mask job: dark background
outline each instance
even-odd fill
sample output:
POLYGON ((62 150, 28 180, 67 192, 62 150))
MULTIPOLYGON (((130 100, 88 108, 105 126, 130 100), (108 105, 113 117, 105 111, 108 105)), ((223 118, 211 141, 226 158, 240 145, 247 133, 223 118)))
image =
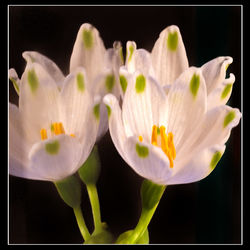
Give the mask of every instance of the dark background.
MULTIPOLYGON (((220 56, 232 56, 234 61, 227 71, 234 73, 236 78, 229 105, 241 109, 241 6, 233 6, 107 6, 9 6, 9 68, 15 68, 20 78, 25 68, 25 63, 21 53, 26 50, 38 51, 53 60, 61 69, 65 75, 68 73, 70 57, 77 33, 82 23, 88 22, 92 24, 98 29, 106 47, 110 48, 115 40, 120 40, 125 48, 127 39, 136 41, 138 48, 144 48, 150 51, 163 28, 173 24, 179 26, 185 46, 190 66, 199 66, 214 58, 220 56)), ((205 179, 196 183, 181 185, 168 186, 149 226, 150 243, 160 244, 169 243, 179 244, 194 243, 241 243, 241 218, 242 214, 241 205, 241 125, 233 129, 225 153, 214 171, 205 179)), ((65 204, 60 198, 53 183, 19 178, 10 176, 8 181, 9 189, 9 243, 82 243, 82 239, 77 226, 72 209, 65 204)), ((102 166, 101 175, 97 184, 101 208, 102 220, 108 223, 111 231, 117 236, 121 233, 135 226, 140 215, 140 187, 142 180, 121 158, 112 143, 109 132, 98 143, 100 158, 102 166)), ((82 188, 82 207, 85 220, 91 232, 93 229, 91 210, 85 187, 82 188)), ((18 98, 11 83, 9 83, 9 101, 18 105, 18 98)))

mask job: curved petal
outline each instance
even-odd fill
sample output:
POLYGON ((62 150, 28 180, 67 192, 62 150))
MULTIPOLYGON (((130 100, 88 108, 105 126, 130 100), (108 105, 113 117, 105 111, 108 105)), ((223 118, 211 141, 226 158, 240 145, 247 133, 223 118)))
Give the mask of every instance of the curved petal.
POLYGON ((180 148, 186 142, 190 140, 190 135, 192 139, 195 131, 202 119, 206 111, 207 99, 206 87, 205 82, 200 69, 194 67, 190 67, 189 69, 182 73, 180 77, 172 84, 169 90, 167 97, 169 106, 168 109, 169 111, 167 123, 167 131, 173 133, 174 137, 174 142, 177 152, 180 148))
POLYGON ((193 158, 189 158, 189 160, 182 166, 177 166, 178 162, 174 167, 174 172, 172 176, 168 181, 167 183, 168 185, 184 183, 190 183, 198 181, 208 176, 214 169, 216 165, 222 156, 225 150, 225 145, 221 146, 222 145, 214 145, 214 146, 207 148, 203 149, 201 152, 197 152, 193 158))
POLYGON ((122 114, 124 126, 128 137, 134 135, 138 136, 142 136, 145 141, 150 142, 151 140, 152 129, 153 125, 166 125, 167 115, 166 109, 167 107, 167 103, 166 96, 162 89, 159 85, 153 78, 149 76, 147 77, 139 72, 135 72, 131 80, 132 80, 128 85, 125 96, 124 97, 122 110, 123 110, 122 114))
POLYGON ((113 95, 112 94, 108 94, 104 97, 103 101, 106 105, 108 110, 109 122, 109 129, 112 140, 117 150, 124 160, 126 160, 124 153, 124 143, 127 138, 124 128, 122 118, 121 109, 118 102, 117 98, 113 95))
POLYGON ((82 153, 82 149, 80 143, 76 139, 66 135, 58 135, 53 138, 46 140, 41 141, 33 145, 29 153, 29 157, 30 161, 29 168, 39 174, 44 180, 53 181, 57 181, 67 177, 75 173, 80 166, 79 161, 82 153))
POLYGON ((23 58, 28 62, 26 63, 33 63, 35 62, 41 65, 55 81, 59 88, 61 88, 61 85, 65 78, 63 74, 59 68, 52 60, 45 56, 35 51, 26 51, 22 53, 23 58))
MULTIPOLYGON (((134 52, 135 52, 137 47, 135 42, 133 41, 127 41, 126 46, 126 57, 125 66, 128 68, 130 68, 130 64, 132 61, 133 55, 134 57, 134 52)), ((133 69, 132 72, 134 72, 133 69)))
POLYGON ((22 76, 21 81, 20 87, 19 108, 24 120, 31 125, 36 132, 36 139, 40 138, 40 130, 43 128, 48 128, 52 122, 57 121, 59 116, 58 109, 58 101, 59 91, 55 82, 41 65, 37 63, 29 63, 26 67, 25 71, 22 76))
POLYGON ((80 142, 84 136, 86 127, 88 126, 90 113, 92 113, 92 109, 94 100, 86 87, 88 85, 84 68, 77 68, 74 72, 68 75, 65 80, 62 90, 60 94, 60 116, 64 126, 65 132, 68 134, 73 134, 80 142))
POLYGON ((148 143, 141 142, 135 137, 129 137, 126 141, 124 147, 125 154, 129 164, 134 170, 138 174, 145 178, 150 180, 155 183, 162 185, 165 185, 167 180, 171 177, 173 170, 169 166, 169 161, 168 159, 161 149, 148 143))
POLYGON ((78 67, 84 67, 86 71, 88 78, 91 84, 95 78, 102 70, 104 66, 104 58, 105 48, 102 40, 99 35, 99 33, 95 27, 88 23, 83 23, 78 32, 77 37, 75 42, 70 60, 70 72, 74 71, 78 67))
POLYGON ((154 70, 155 70, 156 78, 160 83, 161 85, 172 84, 177 78, 180 74, 188 68, 188 61, 185 49, 179 28, 173 25, 168 27, 162 31, 152 50, 151 57, 152 55, 152 62, 154 70))
POLYGON ((18 95, 19 95, 20 83, 20 79, 18 77, 17 73, 14 68, 11 68, 9 71, 9 78, 12 82, 15 89, 18 95))
POLYGON ((229 64, 231 64, 233 61, 234 60, 230 57, 218 57, 208 62, 201 67, 202 73, 206 82, 207 90, 208 95, 224 81, 226 76, 226 70, 229 64))
POLYGON ((208 110, 220 105, 225 105, 229 99, 231 95, 233 85, 235 81, 235 77, 234 74, 230 74, 230 77, 226 79, 215 89, 208 95, 208 110))

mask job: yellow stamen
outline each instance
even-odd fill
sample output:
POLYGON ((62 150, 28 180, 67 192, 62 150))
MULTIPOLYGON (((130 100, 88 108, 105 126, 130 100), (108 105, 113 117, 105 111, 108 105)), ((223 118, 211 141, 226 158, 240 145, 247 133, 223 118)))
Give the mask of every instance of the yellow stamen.
MULTIPOLYGON (((176 151, 174 145, 173 137, 173 133, 171 132, 168 133, 168 135, 166 135, 165 128, 166 127, 162 126, 160 128, 161 146, 160 144, 161 148, 168 158, 170 163, 170 165, 171 169, 174 165, 173 160, 175 159, 176 155, 176 151)), ((157 141, 157 127, 155 124, 152 128, 152 134, 151 143, 156 146, 158 146, 157 141)))
POLYGON ((65 134, 65 131, 62 123, 61 122, 59 123, 53 123, 51 126, 51 131, 56 135, 65 134))
POLYGON ((157 146, 157 126, 155 125, 153 125, 152 129, 152 133, 151 142, 153 145, 157 146))
POLYGON ((42 129, 40 130, 41 140, 43 140, 47 139, 47 133, 46 129, 42 129))
POLYGON ((143 137, 141 136, 139 136, 139 141, 142 142, 143 141, 143 137))
POLYGON ((71 137, 75 137, 75 135, 74 134, 70 134, 71 137))

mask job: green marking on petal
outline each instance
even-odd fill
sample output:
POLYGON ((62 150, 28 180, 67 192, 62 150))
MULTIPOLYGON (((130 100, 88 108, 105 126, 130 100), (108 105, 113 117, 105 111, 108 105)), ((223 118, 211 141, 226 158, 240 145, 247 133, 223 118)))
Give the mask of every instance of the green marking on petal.
POLYGON ((78 89, 80 92, 84 92, 85 86, 84 81, 84 77, 82 73, 78 73, 77 76, 77 85, 78 89))
POLYGON ((129 55, 128 62, 130 62, 131 61, 134 50, 134 48, 131 44, 129 47, 129 55))
POLYGON ((119 80, 120 78, 120 84, 124 93, 125 93, 127 86, 127 81, 124 75, 120 75, 119 80))
POLYGON ((223 99, 227 97, 227 96, 231 90, 232 86, 232 84, 227 84, 224 89, 221 95, 221 99, 223 99))
POLYGON ((59 151, 60 145, 58 141, 58 140, 53 141, 55 142, 47 143, 45 146, 45 148, 47 152, 48 153, 52 155, 56 155, 59 151))
POLYGON ((115 84, 115 78, 113 74, 109 74, 111 75, 107 75, 105 82, 105 85, 108 92, 111 92, 115 84))
POLYGON ((144 91, 146 84, 146 80, 144 76, 143 75, 139 75, 138 77, 137 75, 135 87, 137 93, 142 93, 144 91))
POLYGON ((223 125, 224 127, 225 128, 235 117, 236 116, 234 111, 231 111, 225 116, 223 125))
POLYGON ((108 117, 109 118, 111 114, 111 109, 109 105, 106 105, 108 117))
POLYGON ((160 129, 161 128, 157 127, 157 134, 160 135, 160 129))
POLYGON ((54 132, 54 125, 52 123, 50 126, 51 132, 54 132))
POLYGON ((194 74, 192 78, 191 77, 190 85, 189 83, 190 90, 194 98, 195 98, 198 92, 199 87, 200 83, 200 79, 199 75, 194 74))
POLYGON ((122 47, 120 47, 119 52, 120 57, 122 65, 123 63, 124 65, 124 60, 122 47))
POLYGON ((97 120, 99 120, 100 116, 100 104, 99 103, 95 105, 93 109, 94 114, 97 120))
POLYGON ((39 85, 39 81, 34 69, 33 69, 29 71, 28 72, 28 77, 27 75, 28 83, 29 85, 32 93, 34 93, 37 89, 39 85))
POLYGON ((94 41, 93 36, 93 35, 91 30, 84 30, 83 33, 83 40, 85 48, 90 49, 93 45, 93 39, 94 41))
POLYGON ((167 46, 169 50, 174 51, 177 49, 178 43, 178 34, 176 30, 175 32, 171 33, 170 32, 167 38, 167 46))
POLYGON ((145 146, 143 146, 137 143, 136 146, 136 151, 139 157, 144 158, 146 158, 148 156, 149 152, 148 148, 145 146))
POLYGON ((19 91, 19 87, 16 80, 15 79, 10 77, 11 82, 12 82, 15 89, 18 95, 19 95, 20 89, 19 91))
POLYGON ((214 153, 210 163, 210 166, 212 170, 215 168, 220 159, 221 159, 222 155, 220 151, 218 151, 214 153))

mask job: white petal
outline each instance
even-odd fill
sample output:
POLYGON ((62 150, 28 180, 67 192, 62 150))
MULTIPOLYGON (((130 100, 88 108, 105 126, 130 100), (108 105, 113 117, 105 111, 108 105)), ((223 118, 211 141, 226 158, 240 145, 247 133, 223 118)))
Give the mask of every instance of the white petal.
POLYGON ((191 158, 182 166, 181 167, 177 165, 174 166, 174 172, 171 178, 172 179, 169 179, 167 183, 168 185, 184 183, 190 183, 198 181, 204 178, 210 174, 211 173, 222 156, 225 150, 225 145, 222 146, 218 145, 214 145, 214 146, 207 148, 203 149, 202 151, 198 152, 191 158))
POLYGON ((64 75, 63 74, 59 68, 52 60, 45 56, 35 51, 26 51, 22 53, 23 57, 27 62, 28 63, 33 63, 35 62, 41 65, 48 73, 54 80, 57 84, 60 89, 61 87, 61 85, 64 79, 64 75))
POLYGON ((125 144, 124 150, 130 166, 134 169, 134 171, 143 177, 152 181, 155 183, 162 185, 166 184, 166 181, 170 178, 172 174, 172 170, 169 166, 169 162, 168 159, 161 149, 148 143, 144 142, 139 142, 138 138, 134 137, 129 137, 125 144))
POLYGON ((124 95, 127 89, 128 83, 129 83, 133 80, 131 80, 132 76, 132 74, 128 72, 127 68, 125 66, 121 66, 123 67, 120 67, 119 72, 119 78, 120 82, 119 80, 120 86, 120 93, 123 100, 124 96, 124 95))
POLYGON ((126 60, 125 65, 129 70, 130 68, 130 72, 134 72, 133 67, 133 60, 132 60, 137 47, 135 42, 133 41, 128 41, 126 44, 126 60), (131 67, 130 65, 131 63, 131 67))
POLYGON ((78 67, 84 67, 86 71, 88 79, 92 83, 95 78, 102 70, 104 66, 104 58, 105 48, 102 40, 99 35, 97 29, 90 24, 84 22, 80 28, 77 35, 70 61, 70 72, 74 71, 78 67))
POLYGON ((32 136, 31 129, 22 118, 18 109, 15 105, 9 103, 9 174, 20 177, 32 179, 42 179, 37 173, 33 171, 28 168, 29 161, 28 156, 29 151, 32 146, 33 140, 32 136))
POLYGON ((177 26, 172 25, 168 27, 162 31, 152 50, 152 61, 156 76, 156 78, 160 83, 161 85, 172 84, 177 78, 180 74, 188 68, 188 62, 185 49, 179 29, 177 26))
POLYGON ((235 76, 232 74, 230 74, 230 77, 226 79, 215 89, 208 95, 208 110, 220 105, 225 105, 229 99, 231 94, 233 85, 235 81, 235 76))
POLYGON ((111 137, 116 148, 119 153, 123 158, 125 161, 124 148, 124 143, 127 137, 126 136, 123 124, 121 110, 117 99, 114 95, 110 94, 109 94, 104 97, 103 101, 107 106, 107 107, 109 114, 109 129, 111 137))
POLYGON ((206 111, 207 97, 206 91, 206 87, 204 79, 199 68, 191 67, 189 69, 182 73, 180 77, 172 84, 169 90, 167 97, 169 106, 168 109, 169 111, 167 123, 167 131, 173 133, 174 137, 174 142, 177 152, 182 145, 189 140, 190 136, 193 137, 192 133, 193 134, 201 121, 206 111))
POLYGON ((79 68, 76 70, 74 70, 74 73, 68 75, 65 80, 63 84, 63 88, 60 94, 60 110, 61 122, 63 122, 64 127, 66 134, 73 134, 81 142, 85 134, 85 129, 88 125, 89 122, 88 119, 90 115, 93 111, 92 109, 94 100, 90 94, 86 86, 88 85, 85 72, 83 68, 79 68))
POLYGON ((149 142, 151 141, 152 129, 153 125, 166 125, 166 119, 167 114, 166 110, 167 106, 166 100, 166 96, 163 90, 155 80, 151 77, 147 77, 143 75, 139 72, 135 72, 131 80, 132 80, 128 85, 125 96, 123 102, 123 110, 122 114, 124 126, 128 137, 134 135, 138 136, 142 136, 145 141, 149 142))
POLYGON ((50 76, 43 68, 40 64, 35 63, 27 64, 25 71, 22 76, 21 81, 20 89, 19 108, 21 113, 23 117, 32 127, 36 132, 36 137, 40 139, 40 130, 43 128, 48 128, 52 122, 57 122, 59 117, 58 110, 58 101, 59 91, 55 82, 50 76))
POLYGON ((29 154, 30 162, 29 168, 36 172, 45 180, 52 181, 56 181, 67 177, 73 174, 80 166, 79 161, 81 156, 82 150, 81 146, 76 139, 66 135, 58 135, 53 138, 39 142, 34 144, 29 154))
POLYGON ((230 57, 218 57, 208 62, 201 67, 204 78, 206 82, 207 87, 207 91, 208 95, 224 81, 226 76, 226 70, 229 64, 231 64, 233 61, 234 60, 230 57))
POLYGON ((16 69, 11 68, 9 71, 9 78, 12 82, 15 89, 18 95, 19 95, 20 83, 20 79, 19 79, 17 74, 15 70, 16 69))

